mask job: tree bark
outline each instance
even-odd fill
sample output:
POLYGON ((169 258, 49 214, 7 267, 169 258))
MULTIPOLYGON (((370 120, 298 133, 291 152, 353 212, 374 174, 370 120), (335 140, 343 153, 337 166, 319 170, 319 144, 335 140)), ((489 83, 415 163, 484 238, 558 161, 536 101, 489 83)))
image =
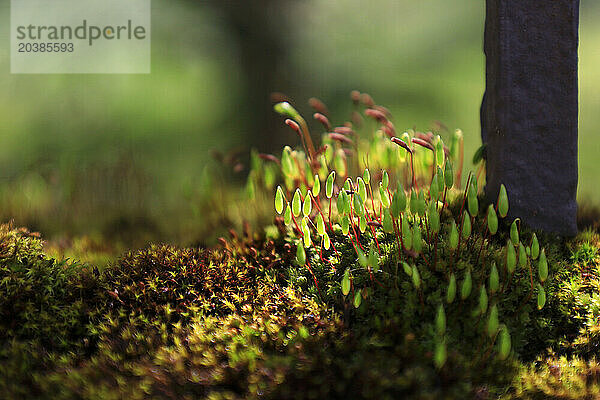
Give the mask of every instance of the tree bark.
POLYGON ((578 111, 578 42, 579 0, 486 0, 486 18, 484 50, 486 55, 486 90, 481 109, 482 140, 486 145, 487 182, 485 192, 489 201, 496 201, 501 183, 506 186, 510 202, 509 214, 512 218, 519 217, 532 228, 565 235, 573 235, 577 232, 576 219, 577 206, 576 197, 578 176, 577 157, 578 111))

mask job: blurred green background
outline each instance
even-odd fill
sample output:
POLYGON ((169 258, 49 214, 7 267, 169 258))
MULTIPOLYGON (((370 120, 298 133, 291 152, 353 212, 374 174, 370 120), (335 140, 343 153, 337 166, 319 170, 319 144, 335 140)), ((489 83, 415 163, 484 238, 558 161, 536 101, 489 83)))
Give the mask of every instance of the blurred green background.
MULTIPOLYGON (((81 235, 113 235, 128 245, 141 245, 151 240, 209 244, 217 233, 215 226, 228 224, 226 212, 211 222, 207 217, 214 205, 202 201, 214 189, 216 168, 207 169, 213 149, 222 152, 226 159, 233 149, 240 152, 243 163, 251 146, 263 151, 273 151, 285 143, 295 144, 295 136, 280 127, 282 121, 271 111, 269 93, 275 90, 287 94, 303 114, 311 115, 306 100, 314 95, 330 106, 335 124, 344 122, 350 109, 349 92, 354 88, 368 93, 393 112, 395 127, 427 129, 435 119, 464 131, 469 156, 479 145, 479 108, 484 86, 484 59, 482 48, 485 7, 483 1, 406 0, 275 0, 233 1, 153 0, 151 75, 11 75, 9 56, 9 1, 1 0, 0 7, 0 219, 26 225, 55 240, 81 235)), ((600 138, 596 131, 600 123, 600 3, 581 1, 580 86, 580 174, 579 197, 599 201, 600 187, 596 172, 599 166, 600 138)), ((232 174, 230 165, 220 167, 224 180, 234 185, 243 183, 244 169, 232 174)))

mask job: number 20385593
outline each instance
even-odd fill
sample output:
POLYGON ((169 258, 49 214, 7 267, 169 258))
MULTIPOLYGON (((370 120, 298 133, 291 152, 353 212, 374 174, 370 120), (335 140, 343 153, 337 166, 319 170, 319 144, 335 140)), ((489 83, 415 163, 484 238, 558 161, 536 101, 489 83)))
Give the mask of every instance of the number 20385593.
POLYGON ((19 43, 17 49, 19 53, 51 53, 53 52, 58 53, 62 53, 69 52, 70 53, 74 51, 74 43, 50 43, 42 42, 43 43, 34 42, 32 43, 19 43))

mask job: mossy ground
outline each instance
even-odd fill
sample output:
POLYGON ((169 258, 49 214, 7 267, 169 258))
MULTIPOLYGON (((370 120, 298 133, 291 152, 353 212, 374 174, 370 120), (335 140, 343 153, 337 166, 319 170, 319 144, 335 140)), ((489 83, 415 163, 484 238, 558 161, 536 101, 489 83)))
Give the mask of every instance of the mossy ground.
MULTIPOLYGON (((411 287, 410 278, 394 271, 397 267, 386 260, 358 310, 341 293, 342 271, 320 262, 314 253, 312 268, 319 285, 318 291, 307 268, 296 266, 293 246, 273 228, 268 238, 253 234, 235 235, 214 250, 158 245, 130 252, 103 268, 87 263, 53 258, 55 250, 45 251, 38 234, 4 224, 0 229, 0 398, 94 399, 191 398, 231 399, 264 398, 282 399, 291 398, 525 398, 593 399, 600 394, 600 377, 596 360, 600 337, 600 236, 591 227, 567 242, 547 237, 540 241, 547 250, 552 275, 547 285, 547 306, 540 312, 519 305, 526 293, 516 278, 514 291, 503 300, 501 320, 509 326, 514 346, 510 358, 502 361, 485 350, 481 324, 471 317, 475 296, 453 309, 447 306, 448 360, 440 370, 433 365, 435 297, 444 297, 433 276, 423 276, 425 301, 411 287)), ((348 266, 357 263, 351 248, 333 239, 348 266)), ((508 232, 504 232, 484 250, 493 254, 498 251, 508 232)), ((355 272, 356 285, 369 282, 369 274, 355 272)), ((394 240, 383 238, 382 247, 394 240)), ((90 246, 92 254, 102 247, 90 246)), ((72 252, 85 252, 83 245, 72 252)))
POLYGON ((352 92, 354 107, 380 126, 376 130, 355 111, 351 123, 332 129, 323 113, 314 115, 325 127, 319 152, 314 148, 306 122, 288 102, 274 106, 302 139, 304 151, 285 147, 281 157, 254 152, 243 201, 228 201, 207 174, 205 203, 216 226, 225 227, 223 221, 237 214, 244 221, 241 235, 233 231, 215 247, 157 244, 127 251, 121 243, 146 242, 147 229, 129 231, 125 223, 109 241, 93 235, 43 244, 39 234, 7 225, 0 226, 0 399, 331 399, 598 398, 600 383, 596 355, 600 341, 600 241, 597 210, 581 207, 582 234, 567 240, 531 231, 516 221, 507 221, 508 201, 504 187, 495 206, 477 197, 485 178, 482 152, 473 159, 479 171, 468 176, 465 191, 460 190, 463 163, 462 132, 454 131, 448 149, 439 135, 410 131, 398 138, 386 108, 375 105, 369 95, 352 92), (275 210, 282 215, 267 227, 261 218, 270 213, 276 183, 275 210), (135 239, 123 241, 123 232, 130 232, 135 239), (248 198, 253 202, 253 212, 248 212, 248 198))

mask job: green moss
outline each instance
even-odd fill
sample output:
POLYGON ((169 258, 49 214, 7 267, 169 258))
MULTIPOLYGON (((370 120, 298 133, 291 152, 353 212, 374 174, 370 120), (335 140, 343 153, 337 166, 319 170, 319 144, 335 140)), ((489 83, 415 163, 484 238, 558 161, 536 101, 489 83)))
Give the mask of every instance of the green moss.
MULTIPOLYGON (((103 282, 107 289, 106 300, 109 304, 109 312, 113 311, 127 315, 133 312, 152 318, 166 317, 165 321, 173 323, 189 321, 191 317, 196 315, 211 316, 223 316, 234 313, 245 315, 251 315, 258 310, 267 309, 273 315, 285 315, 293 311, 290 290, 284 286, 277 284, 273 275, 265 268, 252 265, 240 254, 218 251, 211 251, 192 248, 181 248, 165 245, 153 245, 147 249, 129 253, 119 260, 114 266, 107 268, 103 276, 103 282), (286 304, 286 298, 290 303, 286 304)), ((312 303, 311 307, 317 307, 312 303)))
MULTIPOLYGON (((251 154, 252 169, 246 189, 256 201, 270 205, 277 181, 285 187, 276 191, 275 208, 281 215, 263 236, 245 224, 242 236, 235 235, 215 250, 157 244, 127 253, 98 271, 93 262, 106 263, 106 255, 114 250, 94 240, 79 239, 66 248, 50 246, 45 254, 40 236, 5 225, 0 226, 0 393, 11 398, 85 399, 208 398, 212 399, 399 398, 595 398, 598 390, 598 368, 594 359, 600 345, 600 236, 591 228, 569 241, 529 230, 519 222, 503 220, 510 202, 502 195, 497 209, 476 196, 483 186, 470 174, 467 195, 460 187, 462 133, 454 132, 448 153, 440 137, 411 131, 391 140, 394 129, 383 109, 369 109, 364 112, 382 126, 375 133, 357 129, 349 141, 349 126, 339 127, 336 134, 322 136, 323 151, 315 153, 313 163, 302 150, 284 149, 280 168, 275 156, 251 154), (54 259, 78 254, 93 265, 54 259), (293 214, 289 202, 294 192, 297 198, 293 214), (363 177, 354 182, 347 175, 363 177)), ((301 124, 303 138, 309 137, 307 127, 301 124)))
POLYGON ((13 339, 38 343, 49 351, 71 351, 88 346, 87 333, 88 316, 96 307, 95 303, 98 293, 98 277, 76 262, 58 261, 48 257, 42 252, 42 242, 37 234, 33 234, 23 229, 14 229, 8 225, 1 225, 0 231, 0 326, 2 345, 13 339))
POLYGON ((600 364, 594 359, 587 361, 579 358, 571 359, 564 357, 551 357, 546 359, 540 359, 534 364, 524 367, 514 382, 513 386, 503 398, 508 399, 514 399, 543 400, 550 399, 573 400, 586 400, 597 399, 600 395, 600 364))

